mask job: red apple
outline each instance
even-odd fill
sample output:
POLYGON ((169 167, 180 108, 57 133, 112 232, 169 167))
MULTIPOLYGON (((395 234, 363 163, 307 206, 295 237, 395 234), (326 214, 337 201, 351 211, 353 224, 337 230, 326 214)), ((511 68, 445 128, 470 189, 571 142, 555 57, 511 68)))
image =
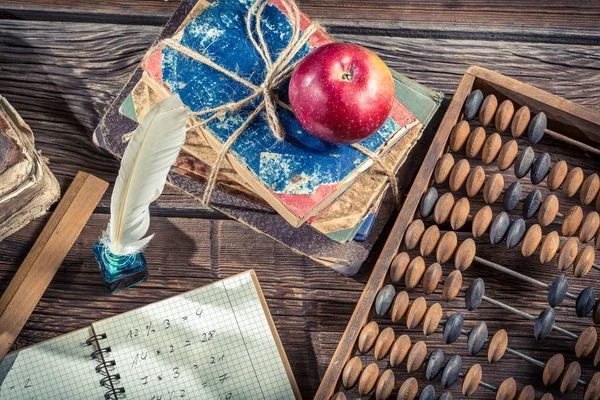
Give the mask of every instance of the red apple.
POLYGON ((315 49, 298 64, 294 71, 289 84, 289 97, 292 108, 298 120, 306 131, 323 140, 337 144, 349 144, 364 140, 379 130, 391 113, 394 96, 394 85, 391 73, 383 61, 373 52, 359 45, 346 43, 331 43, 315 49))

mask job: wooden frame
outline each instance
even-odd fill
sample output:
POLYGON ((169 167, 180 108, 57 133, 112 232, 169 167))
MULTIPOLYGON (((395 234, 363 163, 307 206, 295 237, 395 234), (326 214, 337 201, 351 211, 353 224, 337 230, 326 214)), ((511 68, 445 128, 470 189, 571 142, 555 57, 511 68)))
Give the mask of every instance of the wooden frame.
POLYGON ((518 104, 526 104, 534 114, 543 111, 548 115, 548 128, 560 132, 569 137, 588 144, 600 143, 600 116, 581 106, 557 96, 489 70, 475 66, 468 69, 461 81, 450 105, 441 123, 381 253, 373 269, 368 281, 323 378, 315 397, 320 400, 330 399, 337 390, 344 365, 354 354, 358 336, 363 326, 368 322, 377 293, 385 283, 390 264, 400 248, 406 229, 415 217, 420 200, 424 192, 429 188, 434 169, 438 160, 446 150, 448 138, 454 126, 462 116, 463 105, 468 95, 475 89, 479 89, 485 94, 494 93, 500 102, 507 98, 518 104))

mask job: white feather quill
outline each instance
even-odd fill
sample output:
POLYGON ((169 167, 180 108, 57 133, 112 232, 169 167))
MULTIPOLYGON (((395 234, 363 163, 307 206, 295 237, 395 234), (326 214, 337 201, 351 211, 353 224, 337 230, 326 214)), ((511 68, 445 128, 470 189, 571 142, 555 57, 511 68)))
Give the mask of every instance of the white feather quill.
POLYGON ((139 252, 147 245, 154 235, 145 237, 150 224, 149 205, 162 193, 169 170, 174 163, 185 141, 188 112, 178 95, 173 95, 154 105, 142 119, 124 153, 111 200, 111 215, 108 228, 101 240, 113 254, 122 256, 139 252))

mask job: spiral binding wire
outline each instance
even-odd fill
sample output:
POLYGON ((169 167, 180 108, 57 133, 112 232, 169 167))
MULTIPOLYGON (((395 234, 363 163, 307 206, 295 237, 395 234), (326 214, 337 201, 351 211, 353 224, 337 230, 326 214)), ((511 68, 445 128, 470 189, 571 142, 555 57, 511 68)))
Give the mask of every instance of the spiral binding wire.
MULTIPOLYGON (((120 375, 117 373, 111 373, 115 370, 116 362, 113 360, 107 360, 108 356, 112 349, 108 346, 106 347, 101 347, 91 353, 90 354, 91 359, 96 361, 98 363, 95 368, 96 373, 104 376, 100 381, 100 385, 105 388, 109 389, 104 395, 104 400, 116 400, 124 398, 125 389, 122 387, 114 387, 114 383, 120 379, 120 375)), ((107 334, 103 333, 91 337, 86 340, 86 345, 90 346, 107 338, 107 334)))

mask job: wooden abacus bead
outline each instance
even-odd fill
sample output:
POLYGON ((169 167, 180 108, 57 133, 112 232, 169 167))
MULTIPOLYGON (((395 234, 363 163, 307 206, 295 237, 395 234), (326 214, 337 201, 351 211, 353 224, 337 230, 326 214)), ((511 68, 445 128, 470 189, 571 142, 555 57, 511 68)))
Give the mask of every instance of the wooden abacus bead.
POLYGON ((449 191, 440 197, 435 205, 433 214, 436 224, 440 225, 446 222, 448 219, 455 202, 454 197, 449 191))
POLYGON ((445 182, 448 178, 455 164, 454 156, 450 153, 445 153, 438 161, 436 167, 434 171, 434 180, 437 185, 441 184, 445 182))
POLYGON ((515 161, 514 166, 514 172, 515 176, 519 179, 525 177, 530 170, 533 164, 535 156, 534 152, 532 148, 528 146, 520 152, 515 161))
MULTIPOLYGON (((595 324, 600 324, 600 298, 595 304, 594 308, 593 309, 593 320, 595 324)), ((598 357, 600 357, 600 346, 597 351, 598 353, 598 357)), ((599 363, 600 362, 600 358, 598 358, 599 363)), ((597 364, 595 361, 595 365, 597 364)))
POLYGON ((359 379, 358 387, 358 391, 361 396, 366 396, 372 392, 379 376, 379 366, 375 363, 370 363, 364 370, 361 375, 359 379))
POLYGON ((434 389, 433 385, 429 385, 424 388, 419 397, 419 400, 435 400, 436 398, 435 387, 434 389))
POLYGON ((477 212, 473 220, 472 225, 472 232, 474 237, 477 238, 481 237, 482 235, 486 233, 492 221, 493 214, 490 206, 486 205, 477 212))
POLYGON ((542 230, 539 224, 535 224, 530 227, 527 231, 523 240, 522 245, 522 252, 523 256, 528 257, 532 255, 540 244, 542 237, 542 230))
POLYGON ((451 212, 450 219, 450 224, 453 230, 458 230, 463 227, 466 222, 470 212, 470 205, 469 201, 465 196, 455 203, 451 212))
POLYGON ((378 316, 382 316, 386 315, 390 308, 393 300, 396 294, 394 286, 391 284, 387 284, 380 289, 375 300, 375 311, 378 316))
POLYGON ((596 328, 593 326, 589 326, 582 331, 576 343, 575 348, 575 353, 578 358, 586 357, 591 354, 595 347, 598 339, 596 328))
POLYGON ((393 260, 390 267, 390 278, 391 282, 395 284, 399 284, 402 280, 404 276, 406 270, 410 262, 410 257, 407 252, 403 252, 396 255, 393 260))
POLYGON ((461 332, 464 326, 464 316, 459 312, 455 312, 448 318, 444 327, 443 336, 444 341, 447 345, 455 342, 461 334, 461 332))
POLYGON ((542 195, 539 189, 535 189, 528 194, 523 202, 522 212, 525 219, 532 218, 538 211, 541 205, 542 201, 542 195))
POLYGON ((482 166, 477 166, 471 170, 467 178, 466 185, 466 192, 469 197, 473 197, 477 195, 483 187, 485 182, 485 172, 482 166))
POLYGON ((365 325, 362 329, 359 335, 357 344, 359 353, 364 354, 371 350, 379 334, 379 326, 374 320, 365 325))
POLYGON ((540 183, 545 179, 548 174, 550 170, 551 162, 549 153, 542 153, 534 162, 530 170, 530 179, 532 184, 536 185, 540 183))
POLYGON ((581 243, 586 243, 594 239, 600 227, 600 215, 597 211, 593 211, 586 215, 583 222, 581 229, 579 233, 579 239, 581 243))
POLYGON ((427 310, 427 306, 426 301, 424 297, 419 297, 414 300, 412 304, 410 305, 406 319, 407 329, 415 329, 423 320, 425 313, 427 310))
POLYGON ((468 337, 468 348, 469 354, 473 356, 478 354, 484 347, 487 341, 488 337, 488 331, 487 326, 484 321, 479 321, 471 331, 468 337))
POLYGON ((520 243, 524 236, 526 232, 526 225, 524 219, 517 219, 510 226, 506 236, 506 245, 509 250, 515 247, 520 243))
POLYGON ((448 361, 444 368, 441 379, 442 386, 445 388, 451 387, 455 384, 459 377, 462 367, 462 359, 458 354, 454 354, 448 361))
POLYGON ((482 162, 486 165, 490 164, 495 161, 498 156, 502 146, 502 139, 498 133, 494 133, 487 138, 484 143, 481 154, 482 162))
POLYGON ((468 158, 474 158, 478 155, 482 148, 486 139, 486 133, 483 127, 476 127, 470 134, 468 139, 466 143, 465 153, 468 158))
POLYGON ((472 395, 477 389, 482 378, 482 369, 480 364, 473 364, 465 376, 463 381, 462 388, 462 394, 467 397, 472 395))
POLYGON ((376 400, 384 400, 389 398, 394 388, 395 384, 395 377, 393 372, 391 369, 387 369, 382 373, 377 382, 375 390, 375 396, 376 400))
POLYGON ((407 360, 407 372, 411 373, 416 371, 422 366, 427 355, 427 347, 425 341, 419 341, 410 349, 407 360))
POLYGON ((492 223, 489 236, 490 238, 490 242, 492 245, 496 245, 500 243, 504 238, 508 230, 510 224, 510 220, 506 212, 500 212, 496 217, 492 223))
POLYGON ((577 192, 581 186, 584 178, 583 169, 576 167, 568 172, 568 173, 563 184, 562 189, 564 195, 569 198, 573 197, 577 192))
POLYGON ((570 392, 576 387, 579 379, 581 375, 581 366, 577 361, 573 361, 567 365, 564 371, 560 381, 560 389, 561 393, 565 393, 570 392))
POLYGON ((404 243, 407 250, 411 250, 415 249, 417 245, 418 245, 425 230, 424 222, 420 219, 414 219, 408 227, 405 234, 404 239, 404 243))
POLYGON ((440 237, 440 233, 439 229, 437 225, 431 225, 425 232, 422 236, 420 246, 420 254, 425 257, 431 255, 435 250, 439 241, 440 237))
POLYGON ((344 389, 349 390, 353 388, 357 383, 361 374, 362 370, 362 364, 361 360, 357 355, 347 362, 343 369, 342 376, 342 385, 344 389))
POLYGON ((596 200, 596 211, 600 212, 600 194, 599 194, 596 200))
POLYGON ((584 400, 596 400, 600 399, 600 372, 596 372, 592 377, 588 383, 585 389, 584 396, 584 400))
POLYGON ((544 239, 540 251, 540 263, 544 264, 552 260, 556 254, 560 245, 560 237, 556 231, 551 231, 544 239))
POLYGON ((389 359, 391 367, 396 367, 402 363, 406 357, 412 345, 410 337, 407 335, 402 335, 397 338, 392 347, 390 351, 390 355, 389 359))
POLYGON ((585 246, 577 255, 574 262, 573 267, 573 271, 574 275, 578 278, 585 276, 591 269, 594 263, 595 259, 595 249, 591 246, 585 246))
POLYGON ((490 93, 483 101, 479 111, 479 121, 482 127, 488 126, 491 122, 495 115, 498 107, 498 102, 496 96, 490 93))
POLYGON ((388 354, 391 347, 394 341, 395 337, 394 331, 392 327, 387 327, 379 334, 376 340, 374 347, 374 355, 375 359, 379 361, 384 359, 388 354))
POLYGON ((483 193, 483 197, 486 204, 493 204, 500 196, 504 188, 504 178, 500 173, 496 173, 489 177, 484 186, 483 193))
POLYGON ((423 326, 423 331, 424 335, 428 336, 435 332, 437 329, 441 320, 442 315, 443 311, 441 306, 439 303, 435 303, 428 309, 424 317, 423 326))
POLYGON ((460 159, 454 166, 450 174, 449 183, 450 188, 453 192, 457 192, 462 189, 465 183, 470 172, 470 165, 467 159, 460 159))
POLYGON ((448 391, 449 392, 445 392, 437 399, 440 400, 453 400, 453 398, 452 393, 448 391))
POLYGON ((533 387, 534 386, 528 385, 521 390, 517 399, 518 400, 535 400, 535 391, 533 387))
POLYGON ((449 275, 445 281, 442 292, 442 297, 447 303, 455 299, 462 285, 462 273, 458 270, 453 270, 449 275))
POLYGON ((347 400, 345 393, 340 391, 340 392, 335 393, 330 399, 331 400, 347 400))
POLYGON ((483 297, 485 293, 485 284, 482 278, 476 278, 471 284, 468 288, 465 294, 465 308, 469 311, 473 311, 481 305, 483 297))
POLYGON ((563 183, 567 175, 568 171, 568 164, 563 160, 561 160, 555 163, 550 172, 548 176, 547 183, 549 190, 554 191, 559 189, 563 183))
POLYGON ((506 170, 512 166, 517 156, 518 152, 518 143, 514 140, 510 140, 503 145, 497 158, 497 165, 499 170, 502 171, 506 170))
POLYGON ((502 382, 498 389, 496 396, 496 400, 512 400, 516 397, 517 389, 517 384, 514 378, 509 378, 502 382))
POLYGON ((516 208, 520 201, 522 194, 522 187, 520 181, 515 181, 508 187, 504 194, 503 200, 504 210, 508 212, 516 208))
POLYGON ((505 353, 506 349, 508 345, 508 336, 505 330, 501 329, 494 334, 490 342, 488 349, 488 360, 490 363, 494 363, 498 361, 502 358, 505 353))
POLYGON ((547 118, 544 112, 540 112, 532 118, 531 122, 528 127, 528 136, 529 142, 533 144, 537 144, 541 140, 545 133, 547 126, 547 118))
POLYGON ((511 132, 512 136, 516 138, 521 137, 527 128, 529 124, 531 116, 530 109, 526 106, 522 106, 515 114, 512 121, 511 126, 511 132))
POLYGON ((476 254, 476 245, 473 239, 469 238, 461 243, 455 253, 455 268, 462 272, 469 268, 472 264, 474 258, 476 254))
POLYGON ((577 316, 581 318, 586 316, 593 310, 596 301, 595 296, 595 292, 594 287, 589 286, 582 290, 576 300, 576 312, 577 316))
POLYGON ((429 295, 433 293, 437 288, 443 272, 440 264, 436 262, 430 265, 425 272, 423 277, 422 282, 423 291, 425 295, 429 295))
POLYGON ((545 339, 548 335, 552 332, 555 321, 555 312, 551 307, 547 307, 540 313, 538 317, 535 321, 534 328, 534 337, 539 340, 545 339))
POLYGON ((397 400, 414 400, 418 393, 418 383, 415 377, 410 377, 403 383, 399 389, 398 393, 397 400))
POLYGON ((495 124, 497 131, 501 133, 505 131, 510 125, 515 111, 513 103, 509 100, 505 100, 499 105, 495 118, 495 124))
MULTIPOLYGON (((554 399, 551 393, 546 393, 539 399, 542 400, 554 400, 554 399)), ((520 400, 519 398, 518 400, 520 400)))
POLYGON ((456 233, 452 231, 448 231, 443 235, 438 244, 436 251, 436 259, 438 263, 443 264, 452 258, 458 243, 456 233))
POLYGON ((416 287, 422 279, 425 271, 425 264, 423 259, 420 255, 411 260, 409 265, 405 274, 405 286, 410 290, 416 288, 416 287))
POLYGON ((440 348, 435 348, 429 356, 426 368, 425 375, 426 379, 430 381, 436 377, 441 371, 444 366, 445 360, 445 356, 444 351, 440 348))
POLYGON ((580 200, 581 204, 586 205, 590 205, 595 199, 600 189, 600 177, 596 174, 592 174, 586 178, 582 185, 580 195, 580 200))
POLYGON ((560 250, 557 261, 557 266, 560 271, 564 271, 572 266, 578 254, 578 244, 575 238, 569 238, 564 244, 560 250))
POLYGON ((419 206, 419 210, 422 218, 427 218, 431 215, 438 200, 439 195, 435 187, 430 187, 423 195, 419 206))
POLYGON ((401 291, 395 296, 390 312, 390 319, 395 323, 399 322, 403 318, 407 311, 409 306, 409 297, 407 291, 401 291))
POLYGON ((568 291, 568 283, 567 279, 565 275, 560 275, 555 278, 550 287, 548 291, 548 303, 550 307, 554 308, 561 304, 565 297, 568 291))
POLYGON ((474 118, 477 114, 480 108, 483 101, 483 93, 478 89, 473 91, 472 91, 466 99, 463 110, 465 120, 470 120, 474 118))
POLYGON ((558 353, 551 357, 547 362, 543 372, 543 382, 545 386, 550 386, 557 382, 564 370, 565 360, 562 354, 558 353))
POLYGON ((563 236, 570 237, 575 235, 581 224, 583 219, 583 209, 579 206, 574 206, 568 210, 564 217, 562 225, 562 232, 563 236))
POLYGON ((558 212, 559 206, 559 202, 557 197, 553 194, 546 197, 540 208, 538 215, 538 221, 541 226, 545 227, 551 224, 555 219, 558 212))
POLYGON ((456 124, 454 128, 451 133, 449 140, 449 147, 452 152, 458 152, 463 149, 468 138, 470 131, 470 127, 468 121, 462 120, 456 124))
POLYGON ((596 235, 596 237, 595 246, 597 250, 600 250, 600 233, 596 235))

